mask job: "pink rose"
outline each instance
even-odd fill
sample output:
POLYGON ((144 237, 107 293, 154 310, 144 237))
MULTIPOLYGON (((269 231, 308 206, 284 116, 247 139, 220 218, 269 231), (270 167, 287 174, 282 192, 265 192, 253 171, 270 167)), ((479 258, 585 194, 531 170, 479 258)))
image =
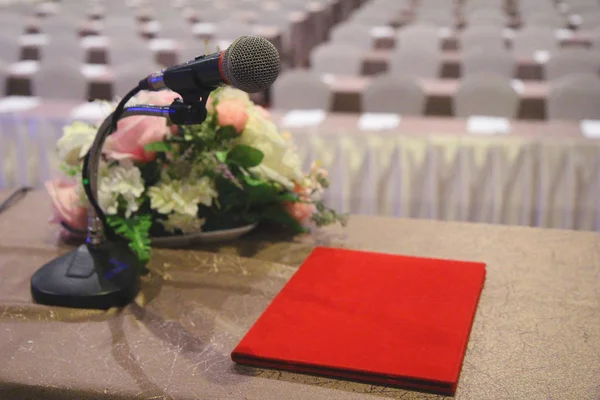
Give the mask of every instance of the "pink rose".
POLYGON ((161 91, 145 91, 140 93, 137 98, 138 102, 144 104, 158 105, 160 106, 169 105, 176 99, 181 97, 179 94, 170 90, 163 90, 161 91))
MULTIPOLYGON (((80 204, 80 198, 77 192, 75 183, 62 180, 55 180, 45 182, 46 189, 52 200, 54 213, 49 222, 58 223, 63 223, 77 230, 86 231, 88 215, 88 210, 80 204)), ((66 238, 73 235, 70 232, 63 230, 60 235, 66 238)))
POLYGON ((221 126, 233 126, 237 133, 241 133, 245 128, 248 118, 245 105, 243 101, 236 99, 232 99, 228 100, 220 100, 216 107, 218 119, 218 124, 221 126))
MULTIPOLYGON (((314 204, 301 202, 285 202, 284 205, 287 212, 295 219, 301 224, 306 227, 310 223, 310 219, 313 214, 316 210, 316 206, 314 204)), ((301 201, 308 201, 310 198, 310 190, 307 188, 300 185, 296 184, 294 190, 294 191, 298 196, 301 201)))
POLYGON ((120 160, 129 159, 134 161, 147 162, 153 161, 155 157, 155 152, 149 152, 144 149, 145 145, 156 142, 162 141, 171 134, 170 128, 166 124, 166 120, 160 117, 146 116, 132 116, 119 121, 117 127, 117 131, 112 134, 106 141, 104 152, 111 160, 120 160))

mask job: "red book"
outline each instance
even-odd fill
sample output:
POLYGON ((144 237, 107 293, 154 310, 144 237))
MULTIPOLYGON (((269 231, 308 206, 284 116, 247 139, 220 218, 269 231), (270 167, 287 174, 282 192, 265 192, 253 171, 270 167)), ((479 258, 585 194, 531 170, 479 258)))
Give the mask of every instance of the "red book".
POLYGON ((318 248, 313 251, 232 352, 233 361, 242 364, 414 389, 451 395, 455 393, 472 324, 485 277, 485 264, 481 263, 415 257, 328 248, 318 248))

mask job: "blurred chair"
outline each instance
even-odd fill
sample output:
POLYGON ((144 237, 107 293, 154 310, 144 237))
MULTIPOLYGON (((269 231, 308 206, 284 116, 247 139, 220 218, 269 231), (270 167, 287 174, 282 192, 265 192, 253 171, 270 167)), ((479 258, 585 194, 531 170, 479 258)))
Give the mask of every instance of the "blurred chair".
POLYGON ((546 104, 547 118, 553 120, 561 119, 566 120, 600 119, 600 79, 597 75, 587 74, 580 75, 571 75, 552 82, 546 104))
POLYGON ((80 65, 75 60, 64 58, 59 62, 41 62, 39 71, 34 74, 32 78, 32 87, 33 95, 39 97, 46 99, 65 99, 83 101, 87 100, 87 82, 80 69, 80 65))
POLYGON ((397 43, 396 48, 403 49, 423 49, 429 51, 436 51, 440 50, 440 41, 437 27, 430 25, 418 24, 420 25, 410 25, 399 30, 397 38, 397 43))
POLYGON ((231 8, 222 6, 223 7, 218 7, 214 6, 211 8, 203 8, 199 9, 198 14, 201 22, 219 22, 226 21, 231 17, 235 10, 231 8))
POLYGON ((582 21, 578 28, 581 30, 594 30, 598 28, 600 28, 600 12, 595 12, 597 13, 589 13, 582 15, 582 21))
POLYGON ((393 17, 387 12, 375 11, 377 12, 362 12, 359 10, 352 15, 348 21, 348 23, 365 25, 370 26, 384 26, 388 24, 393 17))
POLYGON ((75 17, 71 16, 68 14, 59 13, 55 15, 48 16, 41 20, 40 29, 42 33, 50 35, 59 35, 63 36, 68 35, 78 36, 78 24, 80 21, 75 17))
POLYGON ((600 50, 600 28, 590 32, 591 49, 600 50))
POLYGON ((458 117, 464 118, 476 115, 501 117, 508 118, 514 118, 517 116, 520 100, 519 96, 511 84, 511 80, 505 77, 483 74, 483 75, 467 77, 462 80, 454 96, 453 103, 454 115, 458 117))
POLYGON ((291 70, 281 74, 272 87, 273 108, 278 109, 317 109, 330 110, 333 98, 333 94, 329 86, 322 81, 319 75, 310 72, 305 70, 291 70))
POLYGON ((478 48, 483 48, 491 50, 501 50, 506 49, 505 39, 501 28, 495 27, 475 26, 477 27, 470 27, 463 30, 460 35, 460 47, 462 51, 467 51, 478 48))
POLYGON ((219 23, 216 27, 215 34, 214 36, 215 40, 234 40, 241 36, 250 35, 252 34, 253 30, 251 25, 239 22, 228 21, 219 23))
POLYGON ((416 76, 414 77, 434 79, 439 77, 441 65, 441 55, 439 50, 431 50, 410 48, 406 49, 401 49, 391 55, 389 70, 392 74, 397 75, 416 76))
POLYGON ((506 16, 502 13, 496 10, 483 8, 484 9, 476 9, 472 11, 466 15, 467 27, 495 27, 502 28, 506 26, 506 16))
POLYGON ((546 79, 551 81, 562 78, 568 75, 579 74, 600 74, 600 53, 596 51, 582 48, 564 48, 552 56, 547 63, 545 67, 546 79))
POLYGON ((418 24, 420 23, 431 24, 441 28, 453 28, 457 25, 453 13, 445 11, 432 10, 430 11, 417 11, 417 14, 413 21, 418 24))
POLYGON ((504 77, 509 79, 515 77, 516 61, 513 55, 505 49, 491 50, 484 48, 477 48, 462 52, 461 69, 461 77, 466 77, 475 76, 481 74, 490 74, 504 77))
POLYGON ((345 44, 333 44, 327 43, 317 47, 310 53, 310 65, 313 72, 322 74, 326 73, 350 75, 360 75, 362 67, 363 52, 355 47, 345 44))
POLYGON ((21 52, 21 48, 18 40, 14 37, 10 36, 6 36, 0 35, 0 48, 1 50, 0 55, 2 59, 5 63, 12 63, 16 62, 20 60, 21 52))
POLYGON ((421 115, 424 113, 426 101, 426 95, 422 87, 417 83, 416 79, 405 76, 386 75, 375 78, 367 88, 363 94, 361 100, 362 104, 361 108, 364 112, 379 113, 397 113, 403 115, 421 115))
POLYGON ((559 44, 556 38, 554 30, 548 27, 526 27, 518 31, 517 31, 512 44, 514 54, 518 57, 530 57, 537 51, 547 51, 554 54, 559 48, 559 44))
POLYGON ((532 14, 525 19, 524 25, 530 27, 543 27, 555 29, 561 29, 566 28, 567 24, 566 19, 555 11, 549 13, 545 12, 532 14))
POLYGON ((44 63, 53 60, 62 60, 66 58, 77 60, 78 65, 83 63, 85 61, 84 57, 85 53, 78 36, 74 32, 68 31, 64 31, 62 32, 55 32, 48 37, 48 42, 44 47, 40 48, 41 54, 41 61, 44 63))
POLYGON ((4 61, 0 60, 0 97, 5 96, 7 93, 7 89, 6 85, 8 76, 7 69, 8 66, 4 61))
POLYGON ((25 26, 26 16, 7 14, 0 10, 0 26, 2 27, 0 30, 0 39, 5 38, 9 38, 14 41, 16 37, 18 37, 25 33, 25 26))
POLYGON ((364 50, 372 49, 373 43, 370 32, 371 28, 365 25, 350 23, 346 23, 337 26, 332 30, 330 35, 331 41, 337 44, 345 44, 352 45, 364 50))
POLYGON ((139 38, 125 38, 122 40, 111 40, 108 50, 109 64, 115 67, 138 62, 142 63, 148 66, 145 70, 152 68, 156 65, 154 54, 149 48, 147 42, 139 38))
POLYGON ((104 19, 102 23, 102 35, 110 38, 114 40, 119 40, 138 37, 140 35, 137 21, 135 20, 133 16, 127 17, 119 15, 111 16, 111 17, 104 19))

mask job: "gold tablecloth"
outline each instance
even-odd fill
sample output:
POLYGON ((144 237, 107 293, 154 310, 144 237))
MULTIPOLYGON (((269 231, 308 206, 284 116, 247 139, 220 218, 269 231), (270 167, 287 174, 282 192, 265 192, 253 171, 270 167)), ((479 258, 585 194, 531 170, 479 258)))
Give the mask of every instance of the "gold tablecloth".
MULTIPOLYGON (((328 228, 309 236, 284 239, 259 232, 234 243, 201 247, 193 251, 154 250, 150 275, 144 278, 142 291, 135 303, 121 310, 97 311, 68 309, 31 304, 28 282, 32 273, 44 263, 70 248, 56 242, 56 228, 45 223, 50 209, 46 195, 35 191, 0 217, 0 396, 1 400, 47 399, 179 399, 276 400, 441 399, 445 397, 389 388, 276 371, 236 366, 228 357, 233 348, 315 245, 321 245, 413 255, 487 262, 487 276, 474 323, 455 399, 594 400, 600 398, 600 263, 597 234, 580 232, 360 216, 353 216, 347 229, 328 228)), ((8 195, 0 191, 0 201, 8 195)))

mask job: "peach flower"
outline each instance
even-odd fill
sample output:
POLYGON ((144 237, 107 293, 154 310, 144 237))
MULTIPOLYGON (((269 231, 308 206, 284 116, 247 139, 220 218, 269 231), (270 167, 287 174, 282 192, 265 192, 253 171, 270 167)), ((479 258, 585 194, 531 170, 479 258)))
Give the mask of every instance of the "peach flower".
POLYGON ((263 107, 257 105, 255 107, 260 115, 265 119, 267 120, 271 120, 271 116, 270 112, 263 107))
POLYGON ((171 133, 164 119, 160 117, 146 116, 132 116, 119 121, 117 127, 117 131, 112 134, 106 141, 104 152, 111 160, 120 160, 129 159, 134 161, 149 162, 155 159, 155 153, 146 151, 143 146, 152 143, 162 141, 171 133))
POLYGON ((310 223, 310 219, 315 211, 315 207, 313 204, 298 202, 285 202, 285 209, 292 217, 298 221, 301 225, 306 226, 310 223))
MULTIPOLYGON (((80 201, 80 197, 76 189, 77 187, 75 183, 62 180, 45 181, 45 186, 53 204, 53 215, 49 222, 62 224, 63 223, 77 230, 85 231, 87 227, 87 222, 88 212, 87 208, 81 205, 80 201)), ((61 236, 66 237, 70 236, 68 231, 62 231, 61 236)))
MULTIPOLYGON (((284 206, 287 212, 295 219, 301 224, 305 227, 309 225, 311 217, 316 210, 316 206, 314 204, 302 202, 285 202, 284 206)), ((307 188, 300 185, 296 184, 294 190, 294 191, 298 196, 301 201, 310 201, 310 190, 307 188)))
POLYGON ((248 120, 248 115, 245 104, 241 100, 235 99, 222 100, 217 104, 216 108, 219 126, 233 126, 237 133, 241 133, 244 129, 248 120))

